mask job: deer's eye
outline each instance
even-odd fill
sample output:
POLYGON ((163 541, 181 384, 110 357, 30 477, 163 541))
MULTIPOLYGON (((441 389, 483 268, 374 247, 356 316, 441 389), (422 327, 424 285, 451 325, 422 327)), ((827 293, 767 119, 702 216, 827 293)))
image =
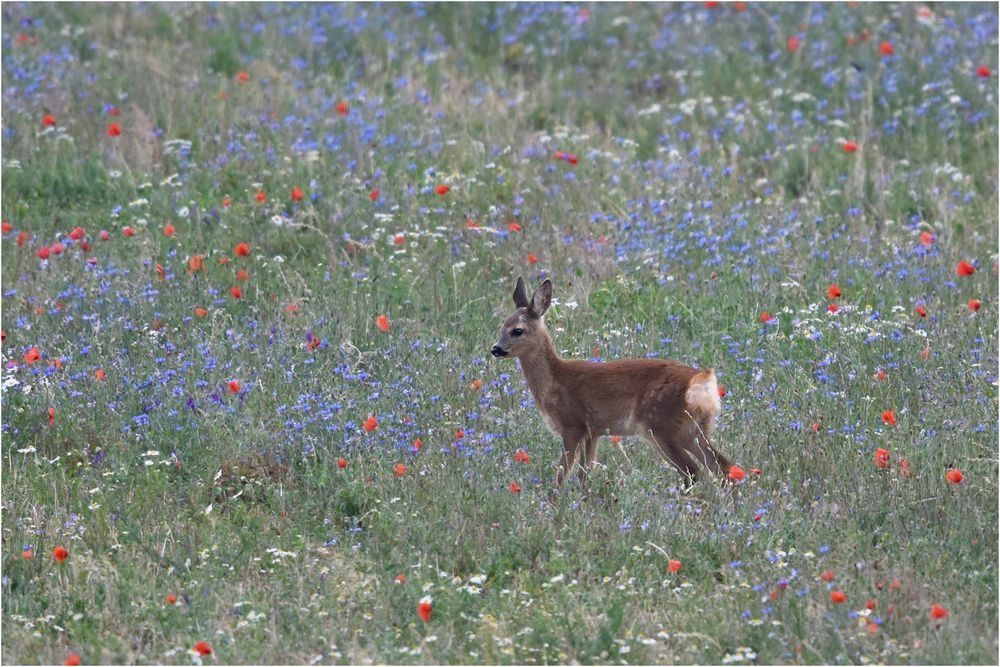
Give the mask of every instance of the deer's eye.
POLYGON ((511 331, 511 336, 516 337, 521 336, 524 332, 524 330, 520 328, 516 328, 511 331))

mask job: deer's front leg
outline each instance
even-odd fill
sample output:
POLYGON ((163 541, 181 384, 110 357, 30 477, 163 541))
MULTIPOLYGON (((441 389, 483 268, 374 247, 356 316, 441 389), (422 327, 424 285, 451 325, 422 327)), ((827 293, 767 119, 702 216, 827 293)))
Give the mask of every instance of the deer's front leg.
POLYGON ((580 445, 584 437, 584 429, 571 429, 563 431, 563 453, 557 470, 556 479, 556 488, 560 489, 566 476, 570 473, 575 462, 580 445))

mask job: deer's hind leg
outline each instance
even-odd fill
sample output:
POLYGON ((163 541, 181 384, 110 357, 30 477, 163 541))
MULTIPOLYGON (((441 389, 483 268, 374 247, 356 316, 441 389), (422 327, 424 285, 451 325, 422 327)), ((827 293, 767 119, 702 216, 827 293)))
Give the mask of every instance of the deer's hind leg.
POLYGON ((598 440, 588 433, 583 442, 581 467, 578 473, 581 485, 585 486, 596 462, 596 453, 598 440))
POLYGON ((684 476, 691 485, 697 480, 699 471, 697 464, 686 451, 683 442, 681 429, 676 428, 676 425, 657 424, 655 428, 646 428, 641 431, 642 435, 653 444, 668 463, 684 476))
POLYGON ((732 465, 731 461, 723 454, 716 449, 708 434, 710 424, 698 424, 692 423, 681 430, 685 433, 681 440, 690 454, 700 463, 706 466, 713 474, 725 476, 732 465))

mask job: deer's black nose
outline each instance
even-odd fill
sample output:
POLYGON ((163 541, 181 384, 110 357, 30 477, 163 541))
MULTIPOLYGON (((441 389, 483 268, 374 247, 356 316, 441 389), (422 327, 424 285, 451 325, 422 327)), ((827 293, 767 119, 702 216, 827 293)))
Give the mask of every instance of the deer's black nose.
POLYGON ((494 345, 491 350, 491 354, 495 357, 502 357, 507 356, 507 352, 497 345, 494 345))

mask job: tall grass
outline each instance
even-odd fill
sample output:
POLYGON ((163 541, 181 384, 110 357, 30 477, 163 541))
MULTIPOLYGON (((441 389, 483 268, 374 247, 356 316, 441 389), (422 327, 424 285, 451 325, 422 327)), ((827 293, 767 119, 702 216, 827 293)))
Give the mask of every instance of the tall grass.
POLYGON ((3 331, 3 662, 59 663, 73 653, 92 663, 849 663, 995 663, 997 659, 997 11, 994 5, 869 5, 681 4, 5 5, 3 11, 3 331), (641 441, 603 442, 587 498, 574 479, 549 502, 559 443, 544 427, 516 365, 488 358, 517 276, 553 279, 558 302, 546 317, 560 354, 578 358, 667 357, 716 370, 726 392, 717 441, 749 475, 730 492, 707 480, 691 490, 641 441), (421 620, 417 604, 430 596, 431 620, 421 620), (192 651, 199 640, 211 644, 211 659, 192 651), (977 272, 957 275, 962 259, 977 272))

